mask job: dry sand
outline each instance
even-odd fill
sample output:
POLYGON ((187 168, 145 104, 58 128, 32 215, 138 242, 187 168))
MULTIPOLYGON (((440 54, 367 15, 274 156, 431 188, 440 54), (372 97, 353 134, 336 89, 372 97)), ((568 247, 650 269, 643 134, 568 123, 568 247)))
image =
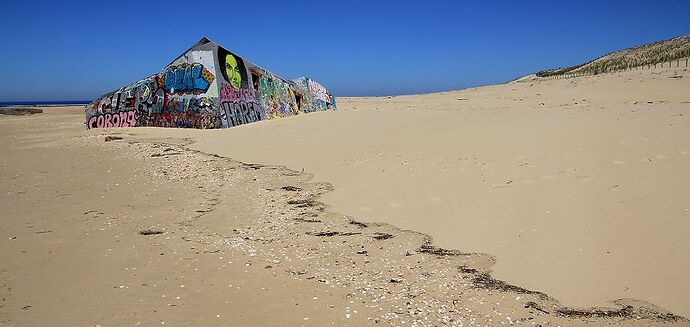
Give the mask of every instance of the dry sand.
POLYGON ((238 129, 200 139, 194 148, 251 162, 278 164, 315 173, 316 180, 332 182, 336 190, 323 198, 335 210, 365 221, 379 221, 429 234, 440 247, 492 254, 497 260, 493 276, 554 296, 571 306, 603 305, 610 300, 628 297, 642 299, 690 316, 690 186, 690 75, 684 70, 634 72, 545 82, 516 83, 448 93, 387 98, 340 98, 338 112, 275 122, 238 129), (668 76, 685 75, 679 80, 668 76))
POLYGON ((254 169, 242 169, 243 165, 180 149, 174 145, 130 144, 114 141, 105 143, 103 133, 116 131, 84 131, 82 108, 46 108, 46 114, 23 117, 0 117, 1 160, 0 206, 3 210, 0 225, 0 326, 134 326, 297 325, 307 321, 312 325, 363 325, 372 314, 366 307, 350 302, 346 288, 324 288, 310 280, 294 278, 285 272, 287 266, 252 254, 253 245, 232 233, 243 226, 259 226, 255 218, 268 219, 263 214, 266 204, 252 197, 265 191, 266 183, 235 187, 239 183, 256 176, 254 169), (358 310, 357 314, 346 320, 344 315, 347 309, 358 310), (212 172, 222 169, 232 173, 232 181, 222 174, 212 172))
POLYGON ((681 316, 690 317, 690 238, 690 174, 686 168, 690 162, 690 73, 674 69, 639 71, 555 81, 530 81, 428 95, 338 99, 339 110, 211 131, 145 128, 84 131, 81 109, 46 109, 46 113, 27 117, 0 117, 2 185, 0 189, 0 325, 130 324, 205 325, 327 325, 400 324, 527 325, 689 325, 681 316), (117 135, 123 139, 104 143, 105 135, 117 135), (146 230, 163 233, 140 236, 146 230))

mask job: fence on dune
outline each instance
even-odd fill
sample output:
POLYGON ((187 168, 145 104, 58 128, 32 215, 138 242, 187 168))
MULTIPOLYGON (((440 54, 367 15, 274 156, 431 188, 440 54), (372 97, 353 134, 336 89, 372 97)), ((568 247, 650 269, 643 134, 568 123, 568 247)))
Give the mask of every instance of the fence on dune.
POLYGON ((537 77, 534 79, 521 80, 520 82, 524 82, 538 80, 546 80, 565 79, 602 74, 630 71, 654 69, 669 68, 685 68, 690 67, 690 56, 685 58, 675 59, 654 64, 634 65, 627 66, 620 69, 613 69, 594 72, 583 72, 555 75, 544 77, 537 77))

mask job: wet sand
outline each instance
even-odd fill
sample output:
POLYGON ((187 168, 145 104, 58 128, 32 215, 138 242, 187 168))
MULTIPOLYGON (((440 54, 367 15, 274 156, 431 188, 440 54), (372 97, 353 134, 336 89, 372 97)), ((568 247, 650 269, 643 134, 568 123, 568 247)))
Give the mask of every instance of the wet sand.
POLYGON ((292 325, 437 324, 492 325, 687 325, 689 291, 688 264, 688 174, 685 168, 690 158, 688 78, 668 78, 674 71, 659 71, 654 74, 638 72, 545 82, 524 82, 430 95, 339 99, 338 110, 213 131, 142 128, 84 131, 80 109, 52 109, 33 117, 0 117, 3 143, 1 203, 5 213, 0 234, 0 325, 68 324, 194 324, 292 325), (104 143, 106 135, 123 138, 104 143))

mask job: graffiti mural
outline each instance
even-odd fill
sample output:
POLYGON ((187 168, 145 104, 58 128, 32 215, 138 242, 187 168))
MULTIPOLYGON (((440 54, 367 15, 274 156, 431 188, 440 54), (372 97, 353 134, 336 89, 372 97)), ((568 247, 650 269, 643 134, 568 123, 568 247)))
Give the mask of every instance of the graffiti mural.
POLYGON ((243 89, 237 90, 232 87, 224 84, 221 88, 221 120, 224 127, 230 127, 253 122, 256 122, 264 119, 263 113, 260 107, 255 101, 252 90, 248 89, 243 89))
POLYGON ((313 80, 309 79, 308 81, 308 85, 310 93, 313 94, 316 99, 327 103, 330 102, 330 97, 327 93, 326 89, 320 84, 313 80))
POLYGON ((215 78, 212 73, 201 64, 197 63, 188 64, 183 62, 181 65, 170 67, 161 75, 161 81, 165 91, 171 93, 199 93, 206 92, 215 78))
POLYGON ((292 85, 275 77, 271 77, 264 75, 259 77, 258 85, 259 103, 262 107, 268 119, 284 117, 296 114, 298 111, 295 94, 292 85))
POLYGON ((136 127, 135 111, 123 111, 115 113, 110 113, 98 114, 93 116, 89 119, 88 124, 89 128, 99 128, 122 127, 136 127))
POLYGON ((217 56, 224 81, 220 83, 220 110, 222 127, 231 127, 243 124, 255 122, 265 119, 265 113, 257 102, 253 90, 250 86, 247 69, 243 59, 224 49, 219 47, 217 52, 217 56))
POLYGON ((136 82, 111 93, 105 95, 88 106, 87 111, 87 128, 148 126, 191 128, 221 128, 221 120, 214 99, 206 94, 213 85, 216 78, 214 74, 215 70, 213 61, 214 57, 212 51, 195 51, 194 56, 197 62, 188 62, 188 58, 183 58, 167 67, 158 74, 136 82), (127 121, 116 117, 122 117, 123 113, 127 113, 127 121))
POLYGON ((100 97, 85 107, 85 124, 87 128, 133 127, 140 126, 192 128, 212 128, 231 127, 272 118, 286 117, 302 112, 306 113, 320 110, 335 109, 335 100, 322 85, 308 78, 303 78, 293 81, 287 81, 253 64, 203 37, 198 43, 177 58, 158 73, 109 93, 100 97))
POLYGON ((306 113, 327 110, 336 108, 334 99, 322 85, 311 79, 306 77, 301 77, 293 81, 297 87, 297 91, 304 94, 303 104, 302 104, 300 109, 306 113))

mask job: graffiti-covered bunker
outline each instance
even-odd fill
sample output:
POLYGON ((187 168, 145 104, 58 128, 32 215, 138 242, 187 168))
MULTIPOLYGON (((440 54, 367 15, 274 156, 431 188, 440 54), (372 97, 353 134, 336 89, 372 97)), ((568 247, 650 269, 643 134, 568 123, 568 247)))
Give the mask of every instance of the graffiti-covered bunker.
POLYGON ((335 109, 335 99, 322 85, 311 79, 304 77, 292 80, 286 80, 236 55, 206 38, 200 41, 156 74, 107 94, 86 106, 85 115, 87 128, 148 126, 194 128, 224 128, 262 120, 331 109, 335 109))

